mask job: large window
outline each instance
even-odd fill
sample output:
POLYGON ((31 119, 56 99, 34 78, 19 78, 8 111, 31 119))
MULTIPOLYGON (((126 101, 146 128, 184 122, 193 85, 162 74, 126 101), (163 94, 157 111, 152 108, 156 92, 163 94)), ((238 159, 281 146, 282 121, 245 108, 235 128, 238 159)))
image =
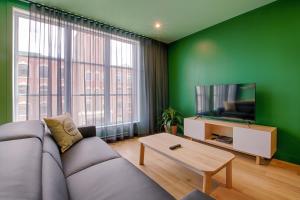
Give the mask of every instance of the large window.
POLYGON ((17 121, 28 119, 40 119, 44 117, 56 115, 60 112, 70 112, 78 125, 93 124, 100 126, 109 126, 124 123, 130 123, 138 121, 138 76, 137 51, 139 43, 136 41, 109 34, 103 33, 95 35, 92 30, 85 28, 84 29, 73 26, 70 29, 60 28, 62 37, 59 44, 56 40, 51 39, 59 27, 54 24, 48 24, 37 20, 36 27, 29 23, 29 19, 28 14, 16 11, 14 13, 14 72, 14 102, 15 106, 14 113, 14 119, 17 121), (54 34, 50 36, 48 29, 54 30, 54 34), (39 38, 39 40, 32 40, 28 41, 30 37, 39 38), (60 46, 61 53, 58 53, 57 46, 60 46), (58 109, 58 103, 62 103, 62 107, 58 109), (32 41, 36 41, 36 43, 32 44, 32 41))

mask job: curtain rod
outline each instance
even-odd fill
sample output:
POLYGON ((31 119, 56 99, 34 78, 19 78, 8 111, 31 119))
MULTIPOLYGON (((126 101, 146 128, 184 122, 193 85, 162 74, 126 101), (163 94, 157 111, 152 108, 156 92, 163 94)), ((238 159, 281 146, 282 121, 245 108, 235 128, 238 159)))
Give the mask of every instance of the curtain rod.
POLYGON ((69 11, 64 10, 59 8, 53 7, 48 6, 40 3, 34 2, 30 0, 19 0, 30 4, 34 4, 40 7, 43 7, 54 10, 70 15, 74 16, 75 17, 80 18, 84 20, 87 20, 91 22, 96 23, 101 25, 106 26, 110 28, 122 31, 125 33, 133 35, 137 37, 144 38, 152 40, 155 40, 153 39, 143 35, 132 32, 127 30, 110 25, 93 19, 88 17, 85 17, 81 15, 73 13, 69 11))

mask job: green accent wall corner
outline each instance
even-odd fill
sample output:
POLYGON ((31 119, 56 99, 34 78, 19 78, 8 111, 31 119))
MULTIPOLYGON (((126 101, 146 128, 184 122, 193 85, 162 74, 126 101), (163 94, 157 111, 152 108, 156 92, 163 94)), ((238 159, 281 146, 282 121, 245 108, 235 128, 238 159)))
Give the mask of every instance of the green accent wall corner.
POLYGON ((168 50, 169 84, 169 93, 170 105, 187 116, 191 116, 195 115, 195 86, 199 84, 240 83, 248 83, 255 82, 257 86, 257 123, 267 125, 278 127, 278 148, 275 158, 295 163, 300 164, 299 146, 300 142, 300 56, 300 1, 292 0, 280 0, 273 3, 234 18, 174 42, 169 45, 168 50))
POLYGON ((7 93, 7 88, 6 84, 7 82, 6 78, 7 72, 7 49, 6 51, 7 43, 6 39, 7 37, 7 11, 6 13, 7 7, 7 1, 0 1, 0 28, 1 32, 0 39, 0 123, 2 123, 6 121, 7 117, 7 101, 6 97, 7 93))
POLYGON ((0 124, 12 121, 13 115, 12 117, 13 112, 12 103, 13 105, 12 92, 12 69, 13 61, 12 48, 13 40, 12 42, 13 18, 13 8, 16 7, 16 8, 29 9, 29 5, 27 3, 16 0, 1 0, 0 3, 0 124))

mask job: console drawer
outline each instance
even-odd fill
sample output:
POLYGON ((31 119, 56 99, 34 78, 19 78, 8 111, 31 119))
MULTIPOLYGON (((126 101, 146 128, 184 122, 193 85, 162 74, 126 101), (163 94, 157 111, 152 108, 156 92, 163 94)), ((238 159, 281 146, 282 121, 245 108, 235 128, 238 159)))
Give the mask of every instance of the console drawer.
POLYGON ((189 137, 203 141, 204 141, 205 137, 204 138, 205 132, 205 124, 201 121, 196 119, 186 118, 184 120, 184 135, 188 136, 189 137))
POLYGON ((260 156, 267 158, 271 158, 271 136, 270 132, 267 132, 258 130, 248 129, 249 128, 234 127, 233 130, 233 148, 236 150, 247 153, 260 156))

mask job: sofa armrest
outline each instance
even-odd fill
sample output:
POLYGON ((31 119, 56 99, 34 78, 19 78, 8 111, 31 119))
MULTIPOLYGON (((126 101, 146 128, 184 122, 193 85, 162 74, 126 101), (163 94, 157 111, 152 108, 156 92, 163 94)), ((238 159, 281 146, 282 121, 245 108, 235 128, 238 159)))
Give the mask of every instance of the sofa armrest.
POLYGON ((194 190, 181 199, 182 200, 215 200, 215 199, 204 193, 198 190, 194 190))
POLYGON ((91 137, 92 137, 96 136, 96 127, 94 126, 85 126, 81 127, 78 127, 79 132, 81 133, 84 138, 91 137))

